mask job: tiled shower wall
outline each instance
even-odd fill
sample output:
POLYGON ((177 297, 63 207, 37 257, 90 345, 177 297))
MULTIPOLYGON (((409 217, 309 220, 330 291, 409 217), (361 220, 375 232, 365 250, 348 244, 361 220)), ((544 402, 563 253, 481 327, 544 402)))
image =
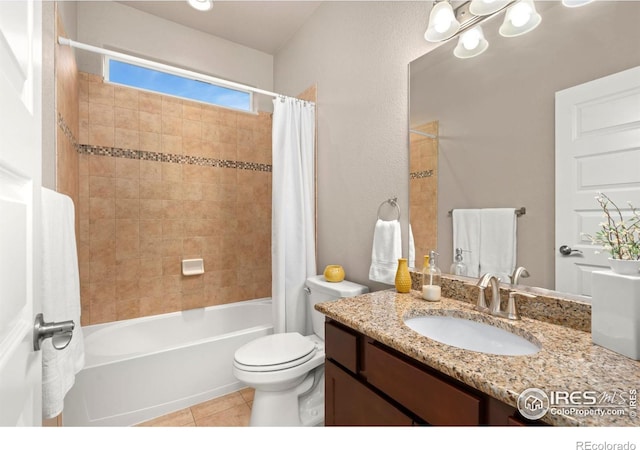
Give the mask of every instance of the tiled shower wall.
MULTIPOLYGON (((429 250, 437 250, 437 196, 438 176, 437 172, 438 162, 438 140, 415 133, 410 133, 410 222, 414 238, 415 248, 415 268, 421 270, 423 266, 424 256, 429 254, 429 250)), ((414 128, 415 130, 438 136, 438 122, 434 121, 414 128)))
POLYGON ((79 73, 79 253, 82 299, 82 323, 86 325, 271 296, 271 113, 247 114, 105 83, 97 75, 79 73), (186 277, 181 274, 181 259, 204 258, 204 275, 186 277))
MULTIPOLYGON (((55 97, 57 124, 56 131, 56 166, 55 170, 56 178, 56 191, 66 194, 72 199, 77 211, 79 199, 79 161, 76 140, 79 132, 78 89, 78 72, 72 48, 65 46, 55 45, 55 73, 56 93, 55 97)), ((56 13, 56 36, 65 36, 64 27, 56 13)), ((76 213, 76 231, 78 231, 79 217, 76 213)))

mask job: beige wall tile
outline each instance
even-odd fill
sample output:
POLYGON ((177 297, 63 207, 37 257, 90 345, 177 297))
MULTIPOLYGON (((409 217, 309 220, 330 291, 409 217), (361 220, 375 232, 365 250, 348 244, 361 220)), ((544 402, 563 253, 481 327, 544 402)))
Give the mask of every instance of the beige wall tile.
POLYGON ((182 136, 177 136, 164 134, 161 136, 162 142, 161 149, 162 153, 169 154, 182 154, 182 136))
POLYGON ((117 261, 135 258, 140 258, 139 248, 140 246, 139 239, 120 239, 116 238, 116 259, 117 261))
POLYGON ((139 92, 138 98, 139 100, 139 109, 141 112, 145 112, 157 114, 162 114, 162 101, 160 95, 146 92, 139 92))
POLYGON ((177 117, 172 115, 163 114, 161 120, 162 134, 165 135, 178 136, 182 136, 183 132, 183 121, 180 115, 177 117))
POLYGON ((113 126, 95 125, 89 123, 89 144, 92 145, 108 147, 113 147, 115 143, 115 134, 113 126))
POLYGON ((162 163, 162 180, 169 182, 182 182, 182 165, 173 163, 162 163))
POLYGON ((90 81, 88 84, 89 104, 96 103, 101 104, 109 106, 114 106, 114 89, 112 85, 105 84, 101 82, 90 81))
POLYGON ((116 198, 137 199, 139 198, 139 190, 140 183, 139 179, 116 178, 115 181, 116 185, 115 188, 116 198))
POLYGON ((155 161, 150 161, 140 160, 140 179, 160 181, 162 177, 162 163, 155 161))
POLYGON ((139 149, 140 145, 140 141, 139 132, 136 130, 131 130, 119 128, 115 128, 114 145, 116 148, 129 149, 139 149))
POLYGON ((132 199, 126 198, 117 198, 115 201, 115 215, 116 219, 134 219, 138 220, 140 216, 140 200, 136 198, 132 199))
MULTIPOLYGON (((119 128, 138 131, 140 122, 139 117, 139 113, 137 109, 130 109, 122 107, 114 107, 114 124, 116 128, 119 128)), ((150 130, 144 130, 147 131, 152 131, 150 130)))
POLYGON ((183 108, 182 105, 183 104, 182 100, 172 98, 166 96, 162 96, 162 112, 163 116, 166 115, 183 118, 182 117, 183 108))
POLYGON ((179 182, 162 182, 162 198, 166 200, 183 200, 183 183, 179 182))
POLYGON ((101 198, 95 197, 89 199, 89 217, 90 221, 94 221, 100 219, 115 218, 115 200, 112 198, 101 198))
POLYGON ((202 139, 202 121, 196 121, 183 119, 182 133, 184 138, 197 139, 202 139))
POLYGON ((141 264, 140 259, 128 259, 126 260, 121 260, 117 261, 116 266, 116 280, 121 281, 137 281, 140 277, 140 270, 141 264))
POLYGON ((142 131, 156 133, 162 133, 162 115, 159 113, 153 113, 145 111, 139 111, 139 130, 142 131))
POLYGON ((139 300, 135 299, 129 299, 125 300, 118 300, 117 303, 116 310, 117 320, 124 320, 139 317, 140 315, 139 300))
POLYGON ((120 86, 114 86, 114 105, 121 108, 126 108, 131 110, 138 111, 139 106, 138 103, 138 92, 136 89, 128 88, 120 86))
POLYGON ((182 115, 184 119, 196 121, 202 121, 202 107, 200 104, 193 102, 189 102, 185 101, 183 104, 183 113, 182 115))
POLYGON ((161 200, 163 197, 163 186, 162 181, 146 179, 140 180, 140 199, 156 199, 161 200))
POLYGON ((194 156, 200 156, 212 158, 215 157, 211 154, 205 153, 203 143, 201 139, 197 139, 193 138, 183 137, 183 151, 185 155, 194 156))
POLYGON ((93 176, 89 176, 88 179, 89 196, 93 198, 97 197, 106 198, 115 198, 115 179, 111 177, 93 176))
MULTIPOLYGON (((270 295, 270 228, 255 223, 269 224, 271 214, 271 174, 234 169, 111 157, 81 155, 76 164, 79 220, 83 242, 79 247, 82 270, 83 323, 93 323, 201 307, 270 295), (206 274, 196 277, 182 277, 180 260, 193 257, 204 257, 206 274), (238 265, 259 261, 249 282, 239 275, 238 265)), ((84 106, 78 108, 78 121, 86 117, 87 138, 90 144, 118 148, 263 163, 271 162, 271 114, 249 115, 126 88, 108 86, 102 89, 100 79, 86 75, 84 106)))
POLYGON ((116 178, 136 179, 140 179, 140 160, 135 159, 121 158, 116 158, 116 178))
MULTIPOLYGON (((162 276, 163 266, 161 258, 141 258, 139 261, 139 277, 145 279, 162 276)), ((145 295, 144 292, 140 294, 145 295)))
POLYGON ((108 127, 114 127, 115 122, 114 119, 114 109, 112 105, 105 105, 98 103, 89 103, 89 122, 90 126, 96 125, 100 125, 108 127))
POLYGON ((158 152, 162 149, 161 140, 161 135, 158 133, 140 131, 139 135, 140 139, 140 150, 152 152, 158 152))

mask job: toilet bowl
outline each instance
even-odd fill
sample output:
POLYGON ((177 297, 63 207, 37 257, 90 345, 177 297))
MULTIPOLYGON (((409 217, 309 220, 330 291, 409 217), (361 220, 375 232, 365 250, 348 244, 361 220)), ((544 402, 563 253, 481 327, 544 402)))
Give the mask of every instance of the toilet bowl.
POLYGON ((250 426, 311 426, 322 425, 324 421, 324 315, 313 309, 316 303, 330 301, 362 294, 368 292, 368 287, 344 280, 336 283, 327 282, 322 274, 307 279, 305 284, 314 333, 306 336, 296 332, 279 333, 259 338, 244 345, 234 353, 233 374, 238 380, 255 389, 250 422, 250 426))

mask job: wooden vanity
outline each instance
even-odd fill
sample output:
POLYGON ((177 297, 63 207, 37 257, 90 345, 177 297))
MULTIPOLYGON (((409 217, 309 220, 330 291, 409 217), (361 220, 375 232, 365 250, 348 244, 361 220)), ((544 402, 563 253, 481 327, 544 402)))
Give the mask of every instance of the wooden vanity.
MULTIPOLYGON (((444 297, 438 302, 425 302, 417 291, 403 294, 388 290, 318 304, 314 307, 326 316, 325 421, 327 426, 400 425, 472 426, 477 425, 637 426, 640 422, 629 404, 625 415, 576 414, 563 411, 549 412, 535 422, 523 418, 517 410, 518 396, 529 388, 537 388, 547 393, 567 391, 590 391, 610 395, 613 390, 632 392, 640 387, 640 363, 592 343, 591 333, 558 324, 566 320, 559 313, 542 320, 524 316, 518 321, 492 317, 477 311, 473 303, 444 297), (498 355, 466 350, 444 344, 420 335, 405 325, 404 320, 414 317, 433 315, 456 315, 479 321, 486 321, 541 343, 538 353, 519 356, 498 355)), ((537 298, 529 307, 537 310, 535 304, 544 304, 545 299, 537 298)), ((559 304, 558 310, 566 312, 572 306, 559 304)), ((543 312, 550 316, 554 308, 545 307, 543 312)))
POLYGON ((520 416, 516 409, 405 356, 381 343, 335 321, 328 319, 325 325, 325 349, 326 353, 325 374, 325 422, 326 426, 339 425, 373 425, 377 426, 392 425, 406 426, 417 425, 458 425, 462 426, 485 425, 524 425, 537 424, 520 416))

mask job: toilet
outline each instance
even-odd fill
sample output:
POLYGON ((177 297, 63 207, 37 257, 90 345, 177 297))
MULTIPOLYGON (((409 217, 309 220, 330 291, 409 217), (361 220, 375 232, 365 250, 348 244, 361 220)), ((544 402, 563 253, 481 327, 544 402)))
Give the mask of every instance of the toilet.
POLYGON ((324 315, 314 309, 314 304, 368 293, 368 287, 345 280, 338 282, 327 282, 322 274, 307 278, 305 289, 312 321, 313 334, 304 336, 296 332, 279 333, 262 337, 245 344, 234 353, 233 374, 238 380, 255 389, 250 422, 250 426, 315 426, 324 424, 324 315))

